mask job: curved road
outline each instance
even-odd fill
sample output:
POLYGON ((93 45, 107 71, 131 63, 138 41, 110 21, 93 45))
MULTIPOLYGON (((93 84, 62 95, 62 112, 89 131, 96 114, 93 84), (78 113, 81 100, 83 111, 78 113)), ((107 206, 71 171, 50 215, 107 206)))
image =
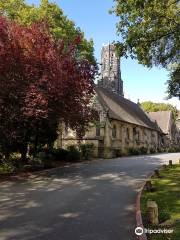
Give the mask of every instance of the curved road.
POLYGON ((161 154, 144 156, 119 158, 110 160, 97 160, 90 162, 71 165, 52 170, 40 176, 35 176, 25 180, 10 181, 2 182, 0 189, 0 240, 131 240, 135 239, 134 233, 135 223, 135 213, 134 208, 137 192, 148 174, 158 166, 170 160, 177 161, 180 157, 180 153, 173 153, 171 154, 161 154))

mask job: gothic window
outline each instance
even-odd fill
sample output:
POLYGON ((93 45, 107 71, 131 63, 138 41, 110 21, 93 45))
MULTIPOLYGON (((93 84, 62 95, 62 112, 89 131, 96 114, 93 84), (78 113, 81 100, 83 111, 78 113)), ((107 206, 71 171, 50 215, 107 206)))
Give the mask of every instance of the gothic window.
POLYGON ((126 132, 126 136, 129 141, 130 138, 129 127, 128 129, 127 127, 126 132))
POLYGON ((147 134, 147 133, 145 129, 143 133, 146 138, 147 134))
POLYGON ((114 62, 114 60, 112 56, 110 62, 111 68, 113 66, 114 62))
POLYGON ((99 137, 100 135, 100 112, 96 123, 96 136, 99 137))
POLYGON ((140 133, 141 132, 137 131, 137 139, 139 142, 140 138, 140 133))
POLYGON ((98 136, 99 138, 100 134, 100 126, 98 124, 96 127, 96 136, 98 136))
POLYGON ((137 136, 136 135, 136 128, 133 128, 133 137, 137 136))
POLYGON ((154 142, 155 140, 155 136, 153 132, 151 132, 151 141, 154 142))
POLYGON ((119 127, 119 137, 121 140, 122 134, 122 127, 119 127))
POLYGON ((116 138, 117 134, 116 126, 114 124, 112 131, 112 137, 115 138, 116 138))

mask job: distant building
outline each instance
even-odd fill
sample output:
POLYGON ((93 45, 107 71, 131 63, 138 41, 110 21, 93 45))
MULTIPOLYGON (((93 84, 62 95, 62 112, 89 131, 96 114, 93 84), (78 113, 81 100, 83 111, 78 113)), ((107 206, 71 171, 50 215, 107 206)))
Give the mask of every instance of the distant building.
POLYGON ((170 131, 172 134, 174 128, 166 127, 171 118, 165 118, 166 123, 161 124, 158 117, 157 120, 143 111, 139 105, 123 97, 123 82, 121 78, 120 63, 120 58, 116 54, 114 44, 109 45, 103 46, 102 50, 101 59, 102 62, 101 77, 95 89, 96 94, 94 102, 94 105, 99 114, 99 121, 95 124, 90 123, 89 132, 88 130, 82 139, 77 139, 76 134, 70 129, 64 128, 56 142, 57 147, 66 147, 70 145, 81 143, 93 143, 95 147, 94 155, 98 157, 110 157, 117 156, 121 154, 127 154, 140 151, 142 153, 148 152, 150 153, 157 152, 160 148, 165 147, 166 143, 164 139, 167 135, 171 138, 170 131))
POLYGON ((176 146, 180 145, 180 132, 178 128, 174 119, 171 111, 160 111, 156 112, 149 112, 148 114, 151 120, 156 121, 156 122, 164 134, 164 136, 162 140, 165 147, 176 146))

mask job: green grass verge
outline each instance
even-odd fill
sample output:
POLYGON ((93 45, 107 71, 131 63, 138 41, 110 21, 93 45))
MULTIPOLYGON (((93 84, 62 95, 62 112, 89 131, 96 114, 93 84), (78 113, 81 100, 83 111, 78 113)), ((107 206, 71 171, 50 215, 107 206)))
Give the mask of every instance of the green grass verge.
POLYGON ((163 177, 159 179, 155 178, 152 178, 152 184, 156 191, 151 192, 143 191, 141 198, 141 208, 143 221, 145 228, 156 229, 162 228, 163 229, 172 229, 175 231, 171 234, 155 234, 147 235, 148 239, 153 240, 180 240, 180 165, 174 165, 171 167, 167 166, 167 169, 160 170, 160 175, 163 177), (150 226, 147 222, 147 212, 146 205, 148 200, 153 200, 158 204, 159 214, 159 219, 160 223, 164 222, 164 221, 168 220, 169 224, 166 226, 150 226))

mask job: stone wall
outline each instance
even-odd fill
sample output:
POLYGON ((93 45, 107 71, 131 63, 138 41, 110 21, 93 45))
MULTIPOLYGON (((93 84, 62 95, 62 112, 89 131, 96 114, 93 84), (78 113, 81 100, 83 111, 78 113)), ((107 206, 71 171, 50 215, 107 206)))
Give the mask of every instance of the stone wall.
POLYGON ((148 152, 152 151, 156 152, 159 145, 159 139, 158 132, 144 127, 134 125, 134 124, 127 123, 115 120, 113 120, 107 124, 108 127, 106 128, 105 135, 104 148, 109 150, 107 155, 113 155, 114 153, 126 155, 129 154, 129 151, 138 150, 143 149, 141 148, 147 149, 148 152), (109 153, 109 152, 111 148, 111 153, 109 153))
POLYGON ((131 154, 131 153, 142 149, 147 150, 148 153, 152 152, 156 152, 160 146, 161 141, 161 137, 157 131, 146 128, 129 123, 123 122, 116 120, 111 120, 107 118, 105 121, 101 122, 98 126, 99 130, 97 132, 97 126, 91 125, 89 129, 86 133, 83 139, 77 139, 75 134, 72 130, 64 128, 63 132, 56 142, 56 147, 60 147, 67 148, 68 145, 76 145, 86 143, 93 143, 95 147, 94 156, 99 157, 109 158, 118 156, 131 154))

